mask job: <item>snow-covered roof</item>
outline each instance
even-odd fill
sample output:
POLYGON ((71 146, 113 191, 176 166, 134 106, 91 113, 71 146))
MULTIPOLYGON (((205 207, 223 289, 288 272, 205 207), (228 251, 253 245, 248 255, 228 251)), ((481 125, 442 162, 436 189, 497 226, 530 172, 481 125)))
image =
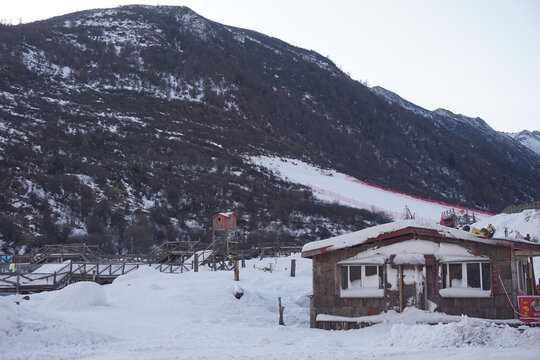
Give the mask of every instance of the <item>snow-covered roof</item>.
POLYGON ((404 220, 371 227, 355 232, 342 235, 324 240, 316 241, 305 244, 302 250, 302 256, 309 257, 321 253, 325 253, 366 243, 373 239, 409 228, 414 229, 436 231, 444 238, 451 238, 487 244, 505 246, 510 246, 514 244, 518 247, 525 247, 540 251, 540 244, 536 244, 526 241, 515 239, 484 238, 462 230, 451 228, 436 224, 432 224, 421 222, 417 220, 404 220))
POLYGON ((233 214, 235 214, 235 213, 231 211, 229 212, 222 212, 217 215, 220 215, 228 218, 229 217, 233 214))

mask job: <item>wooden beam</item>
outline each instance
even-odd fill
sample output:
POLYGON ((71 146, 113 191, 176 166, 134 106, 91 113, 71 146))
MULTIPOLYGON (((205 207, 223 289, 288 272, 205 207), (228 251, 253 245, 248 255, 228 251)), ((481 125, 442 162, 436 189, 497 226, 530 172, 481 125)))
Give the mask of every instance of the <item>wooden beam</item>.
POLYGON ((536 256, 540 256, 540 251, 528 250, 515 250, 514 252, 515 256, 522 256, 531 257, 531 256, 535 257, 536 256))

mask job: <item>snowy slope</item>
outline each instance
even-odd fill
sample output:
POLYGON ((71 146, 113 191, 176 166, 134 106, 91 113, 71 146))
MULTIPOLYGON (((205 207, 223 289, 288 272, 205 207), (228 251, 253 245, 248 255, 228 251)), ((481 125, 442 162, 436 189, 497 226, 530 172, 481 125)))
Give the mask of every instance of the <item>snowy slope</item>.
POLYGON ((311 261, 295 255, 297 262, 297 277, 289 277, 290 258, 250 260, 240 274, 240 283, 233 282, 233 273, 204 271, 179 274, 163 274, 147 267, 119 278, 111 285, 100 286, 90 282, 73 284, 59 291, 30 295, 30 300, 22 300, 20 295, 0 297, 0 357, 12 359, 162 359, 336 359, 377 358, 418 359, 427 357, 461 359, 480 358, 503 359, 537 359, 540 328, 517 329, 480 320, 436 315, 439 320, 452 322, 433 326, 416 324, 417 318, 431 316, 410 308, 402 314, 381 314, 382 323, 365 329, 345 331, 328 331, 309 329, 309 302, 307 296, 311 291, 311 261), (285 326, 278 326, 277 299, 280 295, 283 299, 285 326), (236 283, 244 289, 245 294, 239 301, 231 295, 236 283), (271 264, 273 269, 272 273, 261 270, 271 264))
MULTIPOLYGON (((472 225, 477 228, 487 227, 491 223, 496 229, 495 237, 500 238, 505 238, 505 228, 508 228, 508 238, 512 239, 524 237, 529 234, 532 242, 540 242, 540 210, 536 210, 526 210, 520 213, 514 214, 499 214, 487 219, 481 221, 472 225)), ((538 278, 540 272, 540 257, 534 257, 534 271, 538 278)))
POLYGON ((526 147, 533 151, 540 156, 540 131, 532 131, 524 130, 518 133, 506 133, 511 137, 526 147))
MULTIPOLYGON (((454 208, 461 208, 454 205, 423 199, 394 191, 374 186, 333 170, 323 170, 299 160, 264 156, 251 157, 251 161, 258 165, 271 170, 283 179, 310 187, 315 195, 319 198, 326 201, 336 201, 344 205, 371 210, 382 211, 397 220, 403 218, 406 205, 417 219, 430 222, 438 222, 443 211, 454 208)), ((493 215, 479 210, 469 209, 480 219, 484 219, 493 215)))
POLYGON ((487 225, 492 224, 497 230, 495 237, 500 238, 505 238, 504 228, 508 228, 508 238, 512 239, 519 238, 521 234, 524 238, 528 233, 531 237, 531 241, 540 242, 540 210, 536 209, 532 210, 526 210, 520 213, 514 214, 499 214, 487 219, 478 222, 472 225, 473 226, 478 228, 487 227, 487 225))
MULTIPOLYGON (((455 114, 447 109, 437 109, 433 111, 427 110, 404 99, 398 95, 384 88, 376 86, 369 89, 375 94, 392 104, 396 104, 409 111, 433 121, 440 126, 444 127, 452 131, 454 136, 473 135, 470 139, 471 143, 479 144, 480 136, 492 143, 495 139, 506 147, 515 148, 519 143, 540 156, 540 132, 524 130, 518 133, 507 133, 495 131, 485 121, 478 117, 474 118, 459 114, 455 114), (508 140, 507 136, 512 138, 508 140)), ((517 161, 517 158, 512 161, 517 161)))

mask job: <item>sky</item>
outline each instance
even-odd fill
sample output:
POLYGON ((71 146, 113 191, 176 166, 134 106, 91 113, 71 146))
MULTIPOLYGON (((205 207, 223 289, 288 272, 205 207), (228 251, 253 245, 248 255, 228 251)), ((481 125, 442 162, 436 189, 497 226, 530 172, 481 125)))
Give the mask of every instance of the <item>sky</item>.
POLYGON ((280 39, 297 46, 315 51, 329 58, 354 79, 366 82, 371 86, 381 86, 428 110, 444 108, 456 113, 482 118, 497 131, 517 132, 524 129, 540 131, 540 0, 451 0, 443 1, 421 0, 358 0, 274 0, 270 1, 248 0, 164 0, 156 1, 92 0, 20 0, 2 2, 0 6, 0 19, 13 23, 34 21, 85 9, 112 7, 131 3, 187 6, 206 18, 225 24, 257 31, 280 39))

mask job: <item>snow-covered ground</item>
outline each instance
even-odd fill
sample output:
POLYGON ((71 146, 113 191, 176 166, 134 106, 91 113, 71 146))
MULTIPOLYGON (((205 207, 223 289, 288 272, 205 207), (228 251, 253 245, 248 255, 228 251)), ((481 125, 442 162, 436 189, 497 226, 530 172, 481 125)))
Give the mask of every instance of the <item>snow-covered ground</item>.
POLYGON ((149 267, 145 267, 118 278, 113 284, 102 286, 89 282, 75 283, 59 291, 29 295, 31 300, 23 300, 21 295, 0 297, 0 359, 274 359, 367 359, 380 358, 413 359, 431 358, 446 359, 537 359, 540 351, 540 328, 514 328, 465 317, 456 322, 431 326, 414 323, 420 316, 412 310, 399 314, 386 313, 382 323, 364 329, 344 331, 327 331, 309 328, 309 302, 306 295, 311 293, 311 260, 301 258, 296 254, 297 265, 296 278, 289 277, 290 258, 250 260, 240 272, 240 283, 233 282, 233 272, 213 272, 203 267, 199 273, 163 274, 149 267), (283 298, 285 326, 278 326, 278 296, 283 298), (246 294, 238 301, 233 295, 234 285, 239 285, 246 294), (262 271, 271 265, 273 272, 262 271))
POLYGON ((505 238, 505 227, 508 231, 507 238, 512 239, 526 237, 528 234, 533 242, 540 242, 540 210, 536 209, 529 210, 525 210, 520 213, 512 214, 499 214, 489 218, 487 218, 472 225, 477 228, 487 227, 491 223, 496 229, 495 237, 500 238, 505 238))
MULTIPOLYGON (((375 210, 384 212, 397 220, 403 219, 404 211, 406 206, 414 214, 416 219, 427 221, 439 221, 443 211, 450 209, 461 209, 462 207, 429 200, 374 186, 342 173, 331 170, 324 170, 299 160, 265 156, 250 157, 253 163, 271 170, 278 176, 285 180, 307 186, 311 188, 315 196, 322 200, 338 202, 343 205, 371 210, 375 210)), ((484 219, 493 215, 479 210, 469 209, 470 214, 474 213, 478 219, 484 219)))
MULTIPOLYGON (((491 223, 496 229, 495 238, 507 238, 511 239, 522 238, 529 235, 532 242, 540 243, 540 209, 533 209, 531 210, 525 210, 520 213, 512 214, 499 214, 481 221, 472 225, 477 228, 487 227, 491 223), (505 233, 505 227, 508 231, 507 237, 505 233)), ((540 257, 537 256, 533 258, 534 269, 537 279, 540 277, 540 257)))

